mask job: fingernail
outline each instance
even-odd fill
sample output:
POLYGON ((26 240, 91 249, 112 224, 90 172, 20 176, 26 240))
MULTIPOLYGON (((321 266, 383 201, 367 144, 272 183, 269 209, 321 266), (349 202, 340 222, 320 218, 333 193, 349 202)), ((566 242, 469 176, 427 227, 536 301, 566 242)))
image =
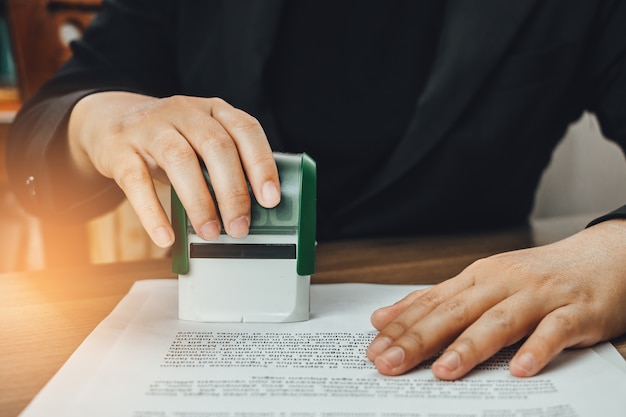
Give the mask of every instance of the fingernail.
POLYGON ((170 247, 173 242, 173 238, 167 228, 163 227, 159 227, 154 230, 153 235, 155 244, 163 248, 170 247))
POLYGON ((250 222, 249 217, 243 216, 234 220, 230 223, 229 234, 233 237, 244 237, 248 234, 249 230, 250 222))
POLYGON ((403 349, 397 346, 388 349, 383 353, 376 359, 386 363, 388 367, 392 369, 396 368, 402 364, 404 360, 405 355, 403 349))
POLYGON ((221 232, 220 227, 217 221, 213 220, 208 222, 201 226, 200 233, 201 237, 205 240, 212 240, 218 237, 221 232))
POLYGON ((434 366, 445 367, 449 372, 453 372, 461 366, 461 359, 459 354, 455 351, 448 351, 443 354, 440 358, 436 360, 434 366))
POLYGON ((370 345, 367 350, 367 355, 373 359, 385 351, 390 346, 392 342, 390 338, 384 337, 379 337, 374 340, 370 345))
POLYGON ((534 357, 531 353, 527 352, 519 356, 512 365, 520 371, 523 376, 527 376, 531 375, 534 371, 536 362, 534 357))
POLYGON ((265 204, 270 206, 274 206, 278 204, 280 200, 280 193, 275 183, 271 181, 267 181, 269 182, 264 183, 261 191, 263 200, 265 204))

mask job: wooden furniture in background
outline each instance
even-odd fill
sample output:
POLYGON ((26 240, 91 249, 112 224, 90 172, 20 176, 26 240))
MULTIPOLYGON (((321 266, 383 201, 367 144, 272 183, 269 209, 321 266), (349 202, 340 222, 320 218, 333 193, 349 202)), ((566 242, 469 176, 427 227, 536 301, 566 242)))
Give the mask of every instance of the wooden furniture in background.
MULTIPOLYGON (((81 36, 83 31, 101 7, 101 0, 5 0, 9 27, 11 34, 19 91, 22 101, 30 98, 57 70, 71 55, 71 51, 68 45, 71 40, 81 36)), ((41 232, 45 268, 55 268, 80 264, 114 262, 163 257, 168 253, 152 243, 143 229, 137 217, 128 202, 124 202, 117 210, 87 224, 69 225, 61 225, 41 223, 41 232)), ((169 187, 157 184, 157 189, 165 207, 169 205, 169 187)))
POLYGON ((50 79, 62 64, 72 55, 68 45, 69 41, 80 36, 88 24, 100 8, 102 0, 6 0, 7 16, 11 33, 14 60, 16 68, 18 85, 22 99, 26 99, 34 95, 45 82, 50 79))
MULTIPOLYGON (((6 0, 6 14, 11 40, 19 93, 22 101, 29 99, 60 67, 71 55, 68 44, 72 37, 78 37, 98 10, 100 6, 100 0, 6 0)), ((41 222, 41 232, 44 254, 44 266, 49 267, 77 264, 86 264, 90 262, 86 224, 57 224, 41 222)))
POLYGON ((9 128, 15 114, 20 107, 20 103, 17 96, 17 90, 7 88, 3 88, 3 96, 0 100, 0 185, 4 185, 7 184, 8 179, 5 162, 6 160, 6 142, 9 128))
POLYGON ((0 228, 2 235, 2 241, 0 241, 0 272, 24 270, 29 261, 29 255, 28 245, 29 237, 28 232, 32 225, 32 220, 21 210, 9 188, 6 166, 6 143, 9 129, 12 121, 20 105, 17 89, 5 86, 0 89, 0 228))
MULTIPOLYGON (((79 37, 84 29, 100 7, 100 0, 6 0, 6 14, 11 40, 20 97, 24 101, 33 96, 38 90, 60 67, 71 55, 68 43, 74 37, 79 37)), ((41 233, 43 244, 45 267, 53 267, 76 264, 86 264, 90 262, 87 229, 85 224, 67 224, 61 225, 48 222, 41 222, 41 233)))
POLYGON ((0 242, 0 272, 23 270, 26 264, 25 260, 27 235, 29 229, 27 217, 17 204, 9 186, 6 162, 6 155, 8 132, 12 122, 21 104, 18 90, 15 84, 15 75, 5 11, 5 0, 0 0, 0 230, 3 238, 0 242))

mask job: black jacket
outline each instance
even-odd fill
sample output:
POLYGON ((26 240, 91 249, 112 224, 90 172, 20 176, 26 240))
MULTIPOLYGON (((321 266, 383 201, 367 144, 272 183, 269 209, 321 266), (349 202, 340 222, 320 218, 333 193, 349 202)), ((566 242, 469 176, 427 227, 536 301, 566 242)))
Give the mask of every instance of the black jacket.
MULTIPOLYGON (((370 180, 354 184, 341 204, 328 204, 319 214, 320 238, 431 232, 506 226, 525 222, 532 206, 536 186, 553 150, 569 124, 587 110, 596 113, 605 136, 626 147, 626 2, 619 0, 446 0, 443 22, 433 67, 405 136, 385 164, 376 168, 370 180)), ((63 180, 63 129, 72 105, 87 93, 105 90, 128 90, 158 96, 178 95, 219 96, 259 118, 275 150, 300 151, 307 149, 286 149, 280 140, 262 79, 281 17, 283 0, 170 1, 166 0, 110 0, 81 40, 73 45, 74 56, 60 72, 18 115, 11 133, 8 165, 11 182, 20 201, 33 213, 60 221, 90 218, 111 208, 101 190, 77 189, 68 194, 61 191, 63 180)), ((609 216, 626 217, 626 205, 609 216)), ((345 161, 347 170, 359 161, 345 161)), ((319 190, 320 200, 324 199, 324 189, 319 190)))

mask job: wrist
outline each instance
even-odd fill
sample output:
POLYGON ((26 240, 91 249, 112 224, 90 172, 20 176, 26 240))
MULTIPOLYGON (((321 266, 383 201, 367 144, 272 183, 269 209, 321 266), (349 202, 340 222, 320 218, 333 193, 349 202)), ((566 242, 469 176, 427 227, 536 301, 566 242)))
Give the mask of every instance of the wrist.
POLYGON ((78 176, 85 179, 101 176, 92 162, 84 146, 84 142, 90 133, 89 131, 90 115, 94 106, 94 97, 98 93, 84 97, 78 101, 73 108, 70 114, 66 133, 69 153, 70 163, 78 176))

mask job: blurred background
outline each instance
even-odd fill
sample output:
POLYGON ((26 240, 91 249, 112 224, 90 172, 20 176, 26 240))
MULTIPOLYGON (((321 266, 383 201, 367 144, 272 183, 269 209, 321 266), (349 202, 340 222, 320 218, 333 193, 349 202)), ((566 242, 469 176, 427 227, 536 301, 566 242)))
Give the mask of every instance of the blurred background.
MULTIPOLYGON (((167 256, 167 251, 157 247, 147 237, 127 201, 113 212, 86 224, 72 225, 46 224, 24 212, 16 202, 7 183, 5 160, 6 135, 12 120, 21 103, 33 95, 38 89, 70 56, 69 42, 81 36, 85 28, 101 7, 101 0, 0 0, 0 247, 0 272, 43 268, 51 266, 57 267, 85 263, 101 263, 161 257, 167 256)), ((169 187, 157 183, 158 191, 165 207, 169 209, 169 187)))
MULTIPOLYGON (((148 238, 127 201, 113 212, 85 224, 71 226, 46 224, 26 214, 16 202, 8 187, 5 168, 5 153, 6 135, 15 114, 23 101, 34 94, 37 90, 69 56, 68 42, 81 36, 85 27, 100 8, 100 0, 0 0, 0 272, 65 266, 86 263, 103 263, 169 256, 167 251, 157 247, 148 238)), ((533 221, 558 217, 578 216, 584 220, 626 204, 626 163, 622 151, 614 144, 605 140, 593 115, 585 113, 579 121, 572 125, 554 154, 552 162, 541 182, 532 216, 533 221)), ((161 184, 156 184, 163 206, 169 209, 169 188, 161 184)))

